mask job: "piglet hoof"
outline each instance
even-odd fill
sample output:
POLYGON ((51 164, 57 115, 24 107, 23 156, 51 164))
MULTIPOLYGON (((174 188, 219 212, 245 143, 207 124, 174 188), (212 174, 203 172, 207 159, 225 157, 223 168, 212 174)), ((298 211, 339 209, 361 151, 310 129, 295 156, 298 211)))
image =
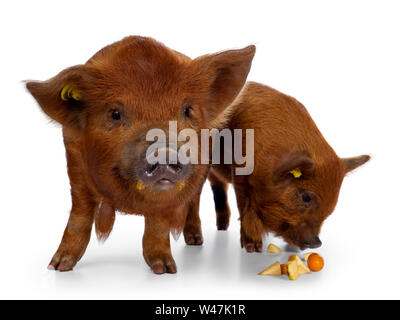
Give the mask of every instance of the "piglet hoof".
POLYGON ((53 257, 48 267, 49 270, 57 270, 61 272, 69 271, 73 270, 73 268, 76 264, 78 260, 74 257, 65 253, 61 252, 57 252, 53 257))
POLYGON ((242 239, 241 244, 242 248, 245 248, 246 251, 250 253, 255 252, 262 252, 262 241, 252 241, 248 239, 247 238, 244 242, 242 239))
POLYGON ((218 219, 217 222, 217 230, 222 231, 224 231, 228 229, 229 225, 229 218, 228 220, 224 219, 218 219))
POLYGON ((171 256, 167 256, 160 259, 161 258, 156 259, 153 261, 148 261, 148 263, 150 267, 155 274, 160 274, 169 273, 173 274, 177 272, 177 268, 175 262, 171 256))
POLYGON ((197 225, 187 224, 184 229, 183 234, 184 232, 184 238, 187 245, 196 245, 198 246, 203 244, 203 237, 202 235, 201 226, 196 224, 197 225))
POLYGON ((194 245, 198 246, 203 244, 203 238, 201 233, 195 232, 188 232, 184 234, 185 241, 187 245, 194 245))

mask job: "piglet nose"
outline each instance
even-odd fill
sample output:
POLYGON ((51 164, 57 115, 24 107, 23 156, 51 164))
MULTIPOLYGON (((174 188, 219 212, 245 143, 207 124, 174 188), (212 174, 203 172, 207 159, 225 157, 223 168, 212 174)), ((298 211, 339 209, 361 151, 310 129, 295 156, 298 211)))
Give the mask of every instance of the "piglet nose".
MULTIPOLYGON (((168 157, 167 159, 167 163, 150 163, 146 157, 143 157, 138 164, 136 169, 138 178, 144 183, 147 184, 159 183, 165 185, 173 183, 177 183, 183 181, 187 177, 189 170, 189 166, 181 163, 175 157, 176 161, 171 161, 171 163, 168 163, 168 157)), ((169 154, 172 154, 176 152, 175 150, 168 150, 168 147, 165 151, 169 154)))
POLYGON ((302 243, 301 248, 301 250, 308 249, 314 249, 319 247, 323 244, 322 243, 319 237, 317 236, 310 241, 302 243))
POLYGON ((311 244, 311 247, 309 248, 319 248, 322 244, 322 243, 319 237, 318 236, 314 238, 311 244))

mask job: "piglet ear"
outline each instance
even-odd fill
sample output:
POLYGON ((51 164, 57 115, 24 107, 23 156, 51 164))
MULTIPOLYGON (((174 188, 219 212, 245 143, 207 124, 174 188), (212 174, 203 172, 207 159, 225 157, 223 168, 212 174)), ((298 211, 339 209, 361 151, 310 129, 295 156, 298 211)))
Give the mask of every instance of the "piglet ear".
POLYGON ((243 87, 246 81, 256 49, 254 45, 249 46, 238 50, 229 50, 214 54, 202 56, 192 61, 196 74, 194 85, 198 88, 202 88, 202 94, 206 94, 206 108, 205 113, 209 121, 215 119, 226 107, 232 103, 243 87))
POLYGON ((278 163, 273 173, 272 180, 274 184, 279 185, 277 184, 288 183, 293 180, 300 179, 305 179, 310 177, 314 174, 315 168, 315 164, 313 160, 309 157, 307 153, 301 152, 294 152, 283 157, 278 163))
POLYGON ((64 70, 54 77, 46 81, 27 81, 26 86, 28 90, 36 100, 42 109, 50 118, 63 125, 70 127, 81 128, 84 124, 84 118, 82 115, 83 103, 85 99, 85 94, 87 90, 87 85, 89 76, 82 66, 75 66, 64 70))
POLYGON ((342 158, 342 160, 345 166, 345 172, 347 173, 355 169, 369 161, 371 157, 368 155, 362 155, 358 156, 349 158, 342 158))

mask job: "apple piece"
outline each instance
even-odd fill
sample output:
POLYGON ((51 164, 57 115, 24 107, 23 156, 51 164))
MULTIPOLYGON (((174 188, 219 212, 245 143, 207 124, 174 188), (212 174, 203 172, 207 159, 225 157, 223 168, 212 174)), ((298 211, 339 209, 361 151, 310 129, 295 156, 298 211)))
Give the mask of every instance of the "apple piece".
POLYGON ((264 270, 257 274, 260 275, 274 275, 272 276, 278 275, 282 275, 280 263, 278 261, 268 267, 264 270))
POLYGON ((310 274, 311 272, 311 271, 301 260, 301 264, 298 264, 299 275, 307 273, 310 274))
POLYGON ((282 250, 280 248, 275 245, 271 243, 272 244, 268 244, 270 245, 268 246, 266 251, 270 253, 275 253, 277 254, 282 252, 282 250))
POLYGON ((290 256, 288 260, 289 261, 296 261, 297 263, 302 260, 300 258, 300 257, 295 254, 294 254, 290 256))
POLYGON ((298 266, 296 262, 297 261, 288 261, 287 266, 288 272, 288 276, 290 280, 297 280, 299 275, 298 274, 298 266))
POLYGON ((289 261, 294 261, 296 262, 298 267, 298 271, 299 275, 301 275, 305 273, 311 273, 311 271, 307 266, 300 258, 300 257, 296 255, 292 255, 289 257, 289 261))

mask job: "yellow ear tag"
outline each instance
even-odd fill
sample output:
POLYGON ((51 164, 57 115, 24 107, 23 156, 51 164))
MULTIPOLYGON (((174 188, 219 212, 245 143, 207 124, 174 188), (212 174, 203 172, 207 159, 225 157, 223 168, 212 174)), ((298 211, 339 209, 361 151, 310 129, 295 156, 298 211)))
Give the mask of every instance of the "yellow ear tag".
POLYGON ((301 177, 302 175, 302 173, 300 169, 298 168, 294 169, 289 172, 293 175, 293 177, 297 179, 301 177))
POLYGON ((72 98, 73 99, 79 101, 82 97, 80 93, 75 90, 74 89, 71 85, 68 84, 63 87, 63 88, 60 95, 62 100, 65 101, 67 101, 72 98))
POLYGON ((186 184, 182 181, 183 182, 178 182, 177 185, 178 190, 182 190, 185 185, 186 184))
POLYGON ((139 180, 136 185, 136 188, 139 190, 141 190, 145 188, 146 186, 143 182, 139 180))

